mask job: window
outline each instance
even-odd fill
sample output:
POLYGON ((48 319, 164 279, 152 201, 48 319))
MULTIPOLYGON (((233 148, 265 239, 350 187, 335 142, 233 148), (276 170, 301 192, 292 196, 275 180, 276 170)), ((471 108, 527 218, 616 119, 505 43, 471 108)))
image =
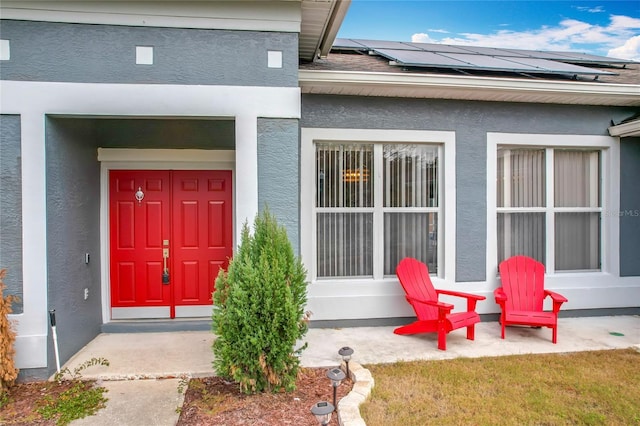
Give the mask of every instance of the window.
POLYGON ((562 147, 552 147, 536 148, 499 145, 497 149, 496 201, 497 221, 497 256, 499 262, 513 255, 522 254, 535 258, 547 266, 547 272, 560 271, 592 271, 601 269, 601 215, 602 211, 601 168, 601 149, 562 147))
POLYGON ((439 164, 441 145, 434 144, 317 142, 315 146, 315 184, 316 276, 320 278, 393 276, 398 262, 406 256, 414 257, 426 263, 431 273, 438 273, 439 248, 438 241, 439 219, 441 215, 441 182, 439 164), (382 265, 382 270, 378 272, 376 265, 382 265))

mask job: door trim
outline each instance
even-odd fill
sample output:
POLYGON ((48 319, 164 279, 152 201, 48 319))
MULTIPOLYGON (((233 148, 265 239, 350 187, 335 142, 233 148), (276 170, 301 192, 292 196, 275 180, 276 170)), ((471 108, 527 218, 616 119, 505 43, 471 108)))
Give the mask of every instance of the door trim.
MULTIPOLYGON (((159 306, 157 307, 115 307, 111 308, 111 320, 128 320, 151 319, 170 319, 170 306, 159 306)), ((212 305, 180 305, 175 307, 175 318, 210 318, 212 314, 212 305)))
POLYGON ((124 320, 129 319, 133 320, 144 319, 170 319, 170 306, 154 306, 152 307, 115 307, 111 308, 111 320, 124 320))
MULTIPOLYGON (((124 319, 112 316, 111 308, 110 283, 109 210, 109 171, 126 169, 137 170, 230 170, 232 174, 233 244, 234 254, 237 248, 236 229, 236 194, 235 151, 229 150, 180 150, 158 149, 120 149, 98 148, 98 159, 101 164, 101 203, 100 207, 101 273, 102 320, 104 325, 116 319, 124 319)), ((192 312, 184 312, 185 316, 193 316, 192 312)), ((211 316, 210 305, 209 311, 206 316, 211 316)), ((128 313, 122 315, 133 315, 128 313)))

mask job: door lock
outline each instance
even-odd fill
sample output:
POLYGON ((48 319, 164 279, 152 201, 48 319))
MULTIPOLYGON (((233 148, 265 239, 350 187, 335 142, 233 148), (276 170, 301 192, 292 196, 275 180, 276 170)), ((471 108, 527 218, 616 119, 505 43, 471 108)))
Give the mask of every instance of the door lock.
POLYGON ((162 283, 163 285, 167 285, 170 283, 170 279, 169 270, 167 266, 167 260, 169 256, 169 249, 167 248, 163 248, 163 266, 162 283))

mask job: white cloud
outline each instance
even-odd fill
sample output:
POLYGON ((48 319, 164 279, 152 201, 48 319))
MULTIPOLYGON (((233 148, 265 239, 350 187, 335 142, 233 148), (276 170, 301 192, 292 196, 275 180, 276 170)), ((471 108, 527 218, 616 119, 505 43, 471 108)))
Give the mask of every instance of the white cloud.
POLYGON ((609 50, 607 56, 622 59, 627 59, 640 62, 640 35, 631 38, 627 40, 623 45, 609 50))
POLYGON ((412 35, 411 40, 412 42, 419 43, 439 43, 440 41, 432 39, 429 35, 430 34, 422 33, 417 33, 412 35))
POLYGON ((574 19, 565 19, 553 26, 543 26, 537 29, 524 31, 516 31, 504 29, 487 34, 471 33, 463 33, 453 36, 439 38, 427 33, 420 33, 412 35, 412 40, 422 42, 509 48, 519 49, 588 51, 602 55, 615 50, 617 56, 621 54, 634 56, 634 42, 640 31, 640 19, 618 15, 611 15, 609 24, 605 26, 592 24, 574 19))
POLYGON ((608 28, 613 31, 618 30, 636 29, 640 29, 640 19, 626 16, 616 15, 611 15, 611 23, 608 28))
POLYGON ((590 7, 584 6, 574 6, 577 10, 592 13, 600 13, 605 11, 603 7, 603 6, 590 7))
POLYGON ((428 29, 429 32, 442 33, 449 33, 449 31, 442 29, 428 29))

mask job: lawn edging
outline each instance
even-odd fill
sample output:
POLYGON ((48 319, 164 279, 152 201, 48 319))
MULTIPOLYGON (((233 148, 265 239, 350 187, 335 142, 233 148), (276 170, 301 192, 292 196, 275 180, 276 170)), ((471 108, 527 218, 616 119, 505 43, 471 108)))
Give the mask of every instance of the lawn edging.
MULTIPOLYGON (((349 375, 354 384, 348 395, 341 399, 338 403, 337 412, 339 424, 342 426, 367 426, 360 414, 359 406, 368 399, 374 386, 374 380, 369 370, 365 368, 361 365, 355 362, 349 362, 349 375)), ((346 371, 346 364, 342 361, 341 368, 346 371)))

